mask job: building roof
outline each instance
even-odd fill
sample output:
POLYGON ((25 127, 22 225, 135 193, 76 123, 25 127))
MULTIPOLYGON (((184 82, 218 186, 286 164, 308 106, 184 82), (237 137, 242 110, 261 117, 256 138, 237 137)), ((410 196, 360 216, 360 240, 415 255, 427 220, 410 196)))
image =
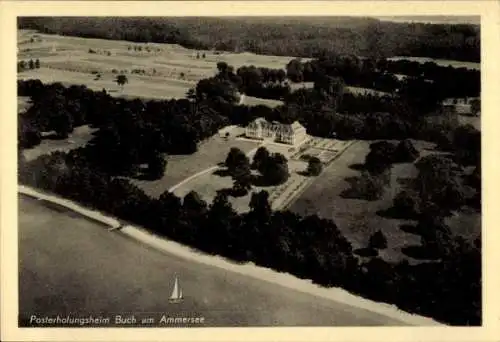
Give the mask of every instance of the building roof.
POLYGON ((291 133, 295 132, 299 130, 306 129, 297 121, 296 121, 291 124, 287 124, 281 123, 276 121, 270 122, 261 117, 256 119, 249 124, 250 127, 260 126, 264 128, 275 128, 283 132, 290 133, 291 133))

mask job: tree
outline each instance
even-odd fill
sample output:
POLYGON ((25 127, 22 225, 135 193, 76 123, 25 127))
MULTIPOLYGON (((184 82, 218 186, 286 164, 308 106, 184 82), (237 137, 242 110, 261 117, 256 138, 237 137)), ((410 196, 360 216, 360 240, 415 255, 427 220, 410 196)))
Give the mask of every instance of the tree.
POLYGON ((117 76, 115 80, 116 83, 123 88, 123 87, 127 82, 128 84, 128 79, 126 75, 121 74, 117 76))
POLYGON ((316 157, 310 157, 308 161, 308 167, 307 171, 309 175, 314 176, 318 176, 322 171, 323 165, 320 159, 316 157))
POLYGON ((351 188, 346 193, 348 197, 357 198, 373 201, 381 198, 384 193, 384 182, 381 175, 373 175, 368 172, 363 171, 360 177, 356 177, 351 184, 351 188))
POLYGON ((30 59, 29 62, 29 69, 34 69, 35 65, 34 67, 34 63, 32 59, 30 59))
POLYGON ((449 158, 438 155, 431 155, 422 158, 415 164, 419 172, 416 181, 417 189, 423 202, 430 202, 434 203, 448 214, 453 210, 458 209, 464 203, 465 195, 459 171, 462 169, 449 158))
POLYGON ((406 139, 402 141, 400 141, 395 150, 394 155, 394 161, 397 162, 412 162, 416 160, 419 156, 419 152, 414 146, 411 140, 410 139, 406 139))
POLYGON ((369 247, 375 249, 383 249, 387 248, 387 240, 385 236, 381 230, 379 230, 372 234, 369 240, 369 247))
POLYGON ((374 174, 379 174, 391 167, 391 163, 394 161, 394 157, 396 146, 393 144, 386 141, 379 141, 381 142, 372 143, 370 146, 370 151, 365 159, 365 163, 366 169, 370 172, 374 174))
POLYGON ((232 248, 232 243, 235 239, 232 232, 234 231, 235 219, 237 215, 228 199, 226 194, 222 192, 218 192, 211 205, 207 217, 207 223, 205 227, 204 233, 199 237, 206 246, 207 249, 220 253, 232 248))
POLYGON ((233 196, 238 197, 245 196, 251 188, 251 182, 249 177, 240 176, 235 178, 232 190, 233 196))
POLYGON ((217 63, 217 69, 219 72, 219 74, 223 75, 227 73, 229 67, 227 63, 222 61, 217 63))
POLYGON ((156 152, 151 154, 152 155, 149 161, 148 170, 149 174, 152 179, 159 179, 163 177, 167 165, 167 161, 160 152, 156 152))
POLYGON ((281 154, 277 153, 270 156, 267 161, 261 166, 261 170, 259 170, 266 181, 267 182, 273 185, 282 184, 288 179, 289 175, 288 162, 286 158, 281 154))
POLYGON ((270 155, 269 151, 263 146, 262 146, 257 149, 257 150, 253 158, 252 168, 260 171, 263 165, 267 162, 270 155))
POLYGON ((38 59, 36 59, 35 64, 35 68, 38 69, 40 68, 40 60, 38 59))
POLYGON ((59 114, 55 116, 52 119, 52 126, 59 138, 63 139, 67 138, 69 134, 73 131, 73 119, 69 112, 63 111, 56 114, 59 114))
POLYGON ((204 52, 202 55, 202 58, 206 58, 206 54, 204 52))
POLYGON ((298 59, 293 59, 287 64, 286 69, 287 77, 293 82, 301 82, 303 81, 303 77, 304 67, 300 60, 298 59))
POLYGON ((247 168, 249 173, 250 168, 249 166, 250 164, 248 158, 240 149, 236 148, 231 148, 227 156, 225 161, 225 165, 232 176, 238 173, 246 173, 247 168))
POLYGON ((470 101, 471 109, 471 111, 472 115, 476 116, 480 113, 481 109, 481 103, 480 99, 474 99, 470 101))
POLYGON ((270 217, 271 213, 272 213, 271 206, 269 202, 269 193, 263 190, 252 194, 249 205, 251 209, 251 211, 257 215, 257 217, 261 217, 263 218, 270 217))

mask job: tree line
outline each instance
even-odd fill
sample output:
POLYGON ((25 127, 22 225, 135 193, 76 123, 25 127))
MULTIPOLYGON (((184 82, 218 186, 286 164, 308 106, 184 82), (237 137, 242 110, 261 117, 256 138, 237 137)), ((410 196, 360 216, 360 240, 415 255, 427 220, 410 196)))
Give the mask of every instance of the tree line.
POLYGON ((30 69, 31 70, 40 68, 40 60, 38 59, 35 60, 31 59, 28 61, 26 61, 22 60, 17 62, 17 71, 20 72, 30 69))
POLYGON ((315 82, 317 78, 325 75, 342 78, 347 85, 378 90, 389 93, 412 98, 420 92, 425 91, 435 95, 438 100, 446 98, 453 98, 476 97, 480 96, 481 79, 479 70, 471 70, 466 68, 442 67, 433 62, 420 63, 415 61, 403 60, 392 61, 383 58, 377 59, 332 54, 321 58, 303 62, 299 59, 293 59, 286 66, 288 78, 293 82, 315 82), (394 75, 404 75, 403 79, 399 79, 394 75))
POLYGON ((109 17, 105 18, 71 17, 23 17, 18 20, 18 28, 37 30, 41 32, 91 38, 100 38, 138 42, 149 42, 179 44, 187 48, 202 49, 212 49, 237 52, 247 51, 261 54, 317 58, 334 53, 370 57, 415 56, 480 62, 480 37, 479 26, 471 25, 463 25, 385 22, 370 18, 337 17, 299 18, 285 18, 281 17, 263 18, 129 18, 109 17))

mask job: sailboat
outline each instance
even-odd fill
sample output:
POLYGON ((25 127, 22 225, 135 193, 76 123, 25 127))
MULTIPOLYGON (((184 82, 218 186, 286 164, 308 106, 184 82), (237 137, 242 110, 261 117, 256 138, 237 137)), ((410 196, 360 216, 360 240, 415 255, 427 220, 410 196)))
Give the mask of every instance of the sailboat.
POLYGON ((177 276, 176 278, 175 276, 175 281, 173 290, 169 300, 172 303, 177 303, 182 301, 183 297, 182 290, 179 285, 177 276))

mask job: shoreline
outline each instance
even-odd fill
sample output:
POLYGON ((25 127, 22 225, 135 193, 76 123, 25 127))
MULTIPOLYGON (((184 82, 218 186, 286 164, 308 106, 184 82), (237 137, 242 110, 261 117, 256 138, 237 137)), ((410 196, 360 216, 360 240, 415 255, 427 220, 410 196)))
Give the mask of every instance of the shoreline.
POLYGON ((141 227, 125 224, 124 226, 116 219, 94 210, 87 209, 75 202, 52 195, 49 195, 28 186, 18 185, 18 193, 37 199, 41 199, 61 206, 76 212, 89 219, 94 220, 109 226, 108 230, 113 230, 158 250, 192 261, 247 276, 301 292, 306 293, 329 300, 349 305, 353 307, 362 309, 400 321, 411 326, 447 326, 430 318, 409 313, 399 309, 395 305, 377 302, 354 295, 341 288, 327 288, 313 284, 311 280, 300 279, 288 273, 283 273, 248 262, 244 264, 234 263, 220 256, 206 255, 192 248, 156 235, 141 227))

